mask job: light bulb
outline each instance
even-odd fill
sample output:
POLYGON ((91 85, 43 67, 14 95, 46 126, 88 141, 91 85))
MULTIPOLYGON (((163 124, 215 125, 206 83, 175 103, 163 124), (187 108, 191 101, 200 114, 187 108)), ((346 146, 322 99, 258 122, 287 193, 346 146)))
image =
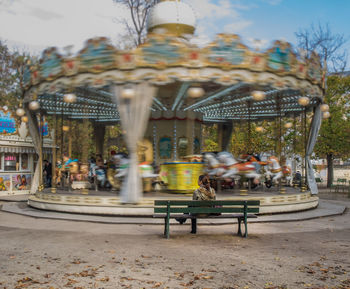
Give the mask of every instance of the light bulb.
POLYGON ((320 108, 322 112, 330 111, 329 110, 329 105, 327 104, 322 104, 320 108))
POLYGON ((36 110, 40 108, 40 105, 38 101, 34 100, 30 102, 28 106, 30 110, 36 110))
POLYGON ((124 88, 121 93, 121 97, 124 99, 130 99, 134 98, 136 94, 134 89, 132 88, 124 88))
POLYGON ((252 94, 254 100, 256 101, 260 101, 264 99, 265 99, 266 95, 265 92, 261 91, 253 91, 252 94))
POLYGON ((286 122, 288 123, 285 123, 284 127, 287 128, 287 129, 292 127, 294 125, 290 122, 286 122))
POLYGON ((72 93, 67 93, 69 94, 65 94, 63 97, 64 101, 68 103, 72 103, 76 102, 77 98, 77 96, 76 95, 72 93))
POLYGON ((299 105, 303 106, 307 106, 310 102, 310 99, 308 97, 304 96, 302 98, 301 96, 298 100, 299 105))
POLYGON ((70 129, 70 127, 65 125, 62 127, 62 129, 63 131, 68 132, 70 129))
POLYGON ((258 132, 263 132, 264 128, 260 126, 259 126, 255 128, 255 131, 258 132))
POLYGON ((322 116, 325 120, 326 119, 330 117, 330 115, 329 111, 325 111, 325 113, 324 111, 322 116))
POLYGON ((21 108, 17 108, 16 113, 17 116, 22 117, 25 113, 24 109, 20 107, 21 108))
POLYGON ((187 93, 189 97, 194 98, 198 98, 204 95, 205 92, 203 88, 199 87, 192 87, 188 89, 187 93))

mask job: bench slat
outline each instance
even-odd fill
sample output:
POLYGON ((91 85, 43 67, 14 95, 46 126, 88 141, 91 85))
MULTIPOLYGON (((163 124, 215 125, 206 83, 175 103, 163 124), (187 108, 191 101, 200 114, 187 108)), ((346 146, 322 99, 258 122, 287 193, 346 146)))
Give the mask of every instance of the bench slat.
POLYGON ((233 205, 231 206, 238 205, 243 206, 245 201, 246 201, 248 206, 259 206, 261 201, 257 200, 250 200, 244 201, 240 200, 225 200, 209 201, 205 201, 185 200, 155 200, 154 203, 155 206, 166 206, 168 203, 172 206, 203 206, 224 205, 233 205))
MULTIPOLYGON (((242 208, 237 207, 170 207, 169 210, 170 213, 243 213, 245 208, 241 207, 242 208)), ((155 207, 154 209, 154 213, 167 213, 167 207, 155 207)), ((259 213, 259 208, 254 208, 248 207, 247 209, 247 213, 259 213)))

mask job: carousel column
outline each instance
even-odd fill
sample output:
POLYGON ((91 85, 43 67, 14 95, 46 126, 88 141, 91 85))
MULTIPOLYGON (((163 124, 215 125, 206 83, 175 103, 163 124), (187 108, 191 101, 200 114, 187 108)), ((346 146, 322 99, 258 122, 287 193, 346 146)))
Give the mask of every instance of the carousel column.
POLYGON ((94 134, 95 142, 96 154, 99 154, 103 155, 103 149, 105 133, 106 130, 104 125, 99 125, 101 124, 94 123, 94 134))
POLYGON ((153 144, 153 161, 154 165, 156 165, 158 161, 158 149, 157 145, 158 141, 157 136, 157 127, 155 121, 153 121, 153 125, 152 129, 153 133, 152 132, 153 144))
POLYGON ((322 119, 321 104, 320 102, 316 108, 315 107, 314 114, 312 120, 310 129, 309 136, 306 148, 306 160, 308 165, 307 168, 307 182, 310 189, 311 195, 318 194, 318 189, 313 170, 310 158, 314 148, 321 125, 322 119))
POLYGON ((304 151, 303 170, 303 182, 302 186, 301 191, 304 192, 307 190, 306 182, 307 178, 307 164, 306 155, 307 147, 306 149, 307 143, 307 127, 306 123, 307 119, 307 115, 306 106, 303 113, 303 128, 304 146, 304 151))
MULTIPOLYGON (((89 141, 85 139, 82 143, 81 146, 82 150, 81 151, 81 159, 80 174, 83 170, 86 171, 89 165, 88 164, 89 145, 89 141)), ((84 118, 83 120, 82 129, 82 133, 85 135, 89 135, 89 120, 88 118, 84 118)), ((82 194, 88 195, 87 194, 89 193, 88 188, 89 190, 90 185, 85 179, 84 181, 85 185, 82 186, 82 194)), ((86 109, 83 110, 86 112, 86 109)))
POLYGON ((219 150, 224 151, 228 151, 231 138, 233 129, 233 125, 232 122, 227 122, 229 123, 219 124, 218 127, 218 138, 219 150))
POLYGON ((72 122, 69 118, 68 123, 69 130, 68 141, 68 156, 71 160, 72 158, 72 122))
POLYGON ((56 152, 57 154, 56 147, 56 143, 57 131, 56 133, 57 125, 57 118, 55 113, 53 116, 53 125, 55 129, 51 131, 53 131, 54 132, 52 136, 53 140, 52 151, 52 172, 51 187, 51 191, 52 193, 56 193, 56 165, 57 157, 56 152))
POLYGON ((122 86, 114 86, 114 94, 118 107, 122 127, 125 132, 126 142, 130 157, 128 172, 122 186, 120 194, 121 194, 121 203, 138 203, 142 195, 142 188, 141 179, 139 175, 137 149, 137 143, 143 139, 150 114, 150 108, 154 97, 156 93, 156 88, 148 83, 139 83, 128 87, 122 86))
MULTIPOLYGON (((283 166, 282 159, 282 139, 283 135, 282 120, 282 115, 281 108, 280 99, 278 99, 278 111, 279 115, 278 128, 279 128, 278 133, 278 158, 280 162, 280 165, 283 166)), ((285 194, 286 192, 286 190, 282 183, 282 177, 279 181, 279 188, 280 194, 285 194)))
MULTIPOLYGON (((31 137, 33 141, 34 147, 37 154, 40 155, 41 145, 41 141, 39 131, 39 126, 37 118, 35 113, 34 113, 30 110, 29 109, 27 105, 25 105, 24 108, 28 117, 28 126, 31 137)), ((35 169, 35 170, 32 183, 30 192, 32 193, 36 193, 39 188, 40 185, 41 167, 38 163, 35 169)))
POLYGON ((293 155, 292 170, 293 174, 294 172, 293 179, 293 185, 295 189, 298 185, 296 182, 295 177, 297 170, 296 150, 296 139, 297 131, 296 127, 297 121, 296 114, 294 114, 293 123, 293 155))
POLYGON ((191 133, 190 144, 193 144, 190 147, 190 153, 192 156, 195 152, 195 119, 194 119, 190 121, 191 133))
POLYGON ((176 161, 177 159, 177 122, 176 117, 174 121, 173 136, 173 152, 174 150, 173 156, 173 160, 176 161))
POLYGON ((39 113, 40 125, 39 124, 40 132, 39 134, 40 138, 39 157, 38 163, 40 171, 39 178, 39 191, 41 191, 44 189, 43 170, 43 125, 44 127, 43 117, 42 113, 39 113))
POLYGON ((200 132, 199 136, 200 140, 199 143, 200 141, 200 151, 201 155, 203 153, 204 145, 203 140, 204 142, 203 134, 203 130, 204 130, 202 122, 200 124, 200 132))

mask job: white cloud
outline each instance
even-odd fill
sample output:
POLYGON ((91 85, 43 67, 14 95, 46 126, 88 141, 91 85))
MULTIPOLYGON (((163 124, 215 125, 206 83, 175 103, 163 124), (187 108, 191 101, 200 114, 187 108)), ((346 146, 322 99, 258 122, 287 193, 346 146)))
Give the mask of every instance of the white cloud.
POLYGON ((57 46, 62 47, 73 44, 76 50, 81 49, 85 40, 92 37, 103 36, 114 38, 119 34, 123 32, 124 28, 121 24, 117 24, 113 19, 127 15, 126 9, 116 4, 111 0, 62 0, 58 1, 54 0, 34 0, 28 1, 16 0, 18 1, 5 2, 3 9, 0 10, 0 37, 6 40, 10 43, 14 43, 21 46, 21 42, 22 44, 35 50, 39 47, 57 46))
POLYGON ((244 29, 245 28, 253 24, 253 22, 248 20, 243 20, 235 22, 226 25, 224 26, 223 31, 224 32, 234 34, 232 33, 237 33, 244 29))
POLYGON ((248 41, 250 46, 257 50, 264 50, 269 45, 270 41, 266 39, 259 39, 249 38, 247 39, 248 41))
POLYGON ((186 2, 192 6, 196 12, 198 21, 196 29, 196 34, 200 42, 208 42, 209 37, 213 38, 214 34, 226 32, 231 33, 236 33, 240 32, 247 27, 253 24, 253 21, 246 19, 241 15, 240 11, 255 8, 252 4, 248 5, 245 3, 238 0, 234 1, 230 0, 187 0, 186 2))
POLYGON ((216 3, 212 0, 187 0, 187 4, 188 3, 194 8, 196 15, 198 19, 204 19, 222 17, 237 17, 238 15, 237 11, 234 9, 229 0, 222 0, 217 3, 216 3))

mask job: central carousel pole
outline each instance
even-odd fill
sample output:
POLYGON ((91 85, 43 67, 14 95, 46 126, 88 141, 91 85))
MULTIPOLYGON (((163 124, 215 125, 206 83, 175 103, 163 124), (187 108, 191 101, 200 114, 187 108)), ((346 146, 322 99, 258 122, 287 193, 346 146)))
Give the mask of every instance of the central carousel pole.
POLYGON ((138 142, 142 140, 145 132, 150 114, 150 110, 153 99, 156 93, 156 89, 153 85, 143 82, 144 83, 121 86, 114 86, 114 99, 117 103, 122 127, 125 132, 125 138, 129 154, 129 163, 128 172, 125 179, 124 179, 120 194, 122 203, 138 203, 142 196, 142 185, 138 165, 137 146, 138 142))

